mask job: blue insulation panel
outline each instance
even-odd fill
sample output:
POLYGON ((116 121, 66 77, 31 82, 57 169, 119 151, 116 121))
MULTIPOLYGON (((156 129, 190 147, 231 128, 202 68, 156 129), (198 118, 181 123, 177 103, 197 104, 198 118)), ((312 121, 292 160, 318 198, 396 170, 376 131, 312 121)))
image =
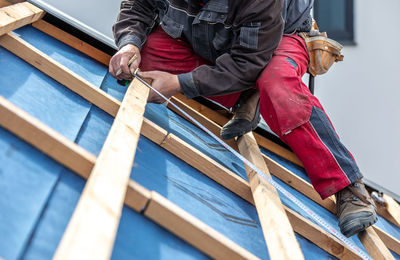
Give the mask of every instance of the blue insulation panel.
POLYGON ((108 69, 102 64, 73 48, 30 26, 26 26, 14 31, 14 33, 33 46, 53 59, 96 86, 99 87, 108 71, 108 69))
POLYGON ((39 220, 43 211, 47 201, 53 190, 59 176, 62 167, 49 158, 28 145, 5 130, 0 127, 0 235, 0 256, 6 259, 17 259, 24 250, 31 234, 35 229, 36 224, 39 220))
MULTIPOLYGON (((26 143, 0 127, 0 234, 7 234, 0 236, 0 256, 6 259, 51 259, 80 197, 85 181, 26 143)), ((251 205, 149 140, 141 136, 138 146, 131 178, 147 188, 157 192, 262 259, 268 259, 267 250, 255 208, 251 205)), ((98 155, 113 122, 113 118, 7 51, 0 47, 0 94, 13 103, 93 154, 98 155)), ((124 207, 112 257, 114 259, 207 259, 205 255, 177 237, 140 214, 124 207)), ((121 101, 127 88, 119 85, 107 72, 107 68, 66 45, 29 26, 16 30, 16 34, 87 80, 121 101)), ((187 121, 162 105, 148 104, 144 116, 168 131, 174 134, 233 171, 243 178, 247 179, 243 164, 211 138, 187 121)), ((331 259, 335 258, 300 236, 296 235, 307 259, 331 259)), ((285 184, 281 183, 284 187, 335 226, 337 221, 335 217, 324 209, 285 184)), ((306 180, 309 181, 303 170, 267 151, 262 150, 306 180)), ((381 218, 378 224, 386 231, 396 237, 400 237, 399 229, 381 218)), ((294 204, 282 197, 284 204, 304 215, 294 204)), ((352 239, 362 248, 357 238, 352 239)))

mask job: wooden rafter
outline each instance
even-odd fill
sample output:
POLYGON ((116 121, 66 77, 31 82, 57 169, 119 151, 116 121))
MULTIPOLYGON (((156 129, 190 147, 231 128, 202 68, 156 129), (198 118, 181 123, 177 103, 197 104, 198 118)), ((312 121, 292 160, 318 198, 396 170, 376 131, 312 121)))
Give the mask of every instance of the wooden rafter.
POLYGON ((118 110, 120 102, 114 98, 106 94, 101 90, 83 78, 51 58, 19 37, 11 33, 9 33, 0 37, 0 45, 22 59, 71 90, 82 96, 90 102, 95 104, 108 113, 115 116, 118 110))
MULTIPOLYGON (((366 249, 371 255, 378 256, 382 259, 392 259, 389 257, 393 257, 387 247, 390 246, 390 249, 396 252, 400 252, 400 241, 394 238, 383 231, 379 228, 375 226, 371 228, 367 228, 363 233, 360 233, 359 237, 361 241, 366 249), (381 241, 383 240, 387 241, 390 240, 390 243, 385 244, 381 241), (381 235, 379 236, 375 235, 377 231, 381 235), (396 243, 396 247, 392 246, 396 243)), ((186 105, 178 101, 177 104, 184 107, 190 115, 195 114, 198 118, 201 123, 205 121, 211 121, 205 117, 201 117, 197 111, 188 109, 186 105)), ((333 211, 332 207, 333 208, 335 201, 331 198, 328 204, 319 202, 315 196, 311 197, 311 198, 322 206, 327 208, 331 211, 333 211)), ((309 197, 311 185, 303 185, 302 187, 307 189, 298 191, 309 197)), ((289 171, 285 171, 290 175, 285 176, 292 178, 294 174, 289 171)), ((292 185, 290 180, 287 184, 292 185)), ((298 189, 294 185, 293 188, 298 189)))
MULTIPOLYGON (((258 259, 254 255, 231 241, 196 218, 185 212, 180 209, 175 211, 178 207, 172 204, 160 195, 156 195, 130 179, 124 201, 125 204, 136 211, 141 212, 175 234, 211 257, 219 259, 223 258, 242 259, 258 259), (149 202, 156 196, 156 211, 153 206, 147 213, 149 202), (161 221, 159 218, 160 214, 170 216, 166 222, 161 221), (185 225, 175 225, 184 221, 185 225)), ((0 126, 8 130, 68 168, 72 170, 77 174, 86 179, 88 178, 96 162, 96 157, 34 118, 2 97, 0 97, 0 126)), ((166 131, 155 127, 155 125, 151 122, 146 119, 142 127, 148 135, 155 133, 153 140, 167 135, 166 131)))
POLYGON ((400 227, 400 205, 391 197, 386 194, 381 194, 379 198, 376 198, 380 201, 376 201, 377 209, 379 214, 383 216, 389 221, 398 227, 400 227))
MULTIPOLYGON (((277 177, 284 182, 293 188, 297 190, 311 199, 333 213, 335 212, 335 202, 332 197, 325 200, 322 200, 319 194, 315 190, 311 184, 301 178, 266 155, 262 154, 264 160, 270 170, 271 174, 277 177)), ((213 126, 210 130, 219 137, 221 127, 213 122, 205 116, 189 106, 186 101, 184 102, 180 99, 172 97, 171 101, 173 102, 190 115, 203 124, 209 126, 213 126)), ((217 112, 208 110, 202 107, 201 111, 207 111, 207 115, 213 113, 218 114, 217 112)), ((179 114, 182 115, 179 111, 172 106, 168 106, 170 109, 179 114)), ((192 100, 190 104, 197 102, 192 100)))
MULTIPOLYGON (((271 173, 292 187, 299 191, 331 212, 335 214, 335 200, 333 196, 324 200, 322 200, 311 184, 296 175, 270 158, 270 157, 263 154, 264 159, 271 173)), ((193 100, 187 99, 181 94, 179 94, 173 97, 173 102, 179 104, 181 108, 193 115, 193 111, 197 111, 196 118, 206 124, 214 126, 209 130, 218 135, 221 127, 230 120, 225 116, 193 100), (219 127, 215 127, 217 123, 219 127)), ((294 153, 258 134, 253 132, 255 138, 259 146, 263 147, 299 166, 303 167, 302 164, 294 153)), ((388 221, 400 227, 400 206, 391 198, 386 195, 383 195, 387 197, 388 205, 384 207, 378 207, 378 213, 388 221)), ((175 108, 169 106, 170 109, 177 112, 175 108)))
POLYGON ((83 41, 63 31, 57 27, 53 25, 42 20, 38 20, 32 24, 32 26, 46 33, 56 39, 61 41, 66 44, 76 49, 78 49, 83 53, 96 60, 108 66, 111 56, 106 54, 83 41))
POLYGON ((123 101, 106 140, 89 178, 84 189, 78 204, 55 254, 55 259, 109 259, 112 252, 121 214, 126 191, 129 183, 131 171, 142 124, 143 120, 143 116, 149 92, 149 88, 138 80, 134 80, 128 88, 123 101))
POLYGON ((31 144, 44 153, 47 154, 51 153, 51 157, 60 163, 66 166, 73 171, 78 173, 82 176, 86 178, 88 177, 96 160, 96 157, 80 147, 71 142, 66 138, 58 133, 35 118, 34 118, 5 99, 4 97, 0 96, 0 125, 24 140, 31 144))
POLYGON ((0 0, 0 8, 11 5, 11 3, 5 0, 0 0))
MULTIPOLYGON (((393 237, 388 234, 380 229, 376 227, 373 227, 388 247, 397 253, 400 254, 400 241, 393 237)), ((102 106, 104 102, 107 106, 117 106, 120 104, 114 100, 110 99, 105 93, 106 97, 106 98, 103 103, 99 102, 95 102, 91 101, 93 103, 97 105, 98 106, 102 106)), ((108 110, 108 113, 114 116, 116 115, 113 113, 108 110)), ((92 99, 93 101, 93 98, 89 97, 86 99, 92 99)), ((75 47, 79 50, 79 46, 75 47)), ((80 94, 79 91, 76 93, 80 94)), ((100 60, 102 59, 98 59, 96 60, 100 60)))
POLYGON ((152 192, 152 197, 144 213, 147 216, 154 221, 162 226, 167 227, 168 230, 175 234, 179 233, 184 240, 196 241, 196 247, 204 252, 208 252, 210 256, 216 259, 260 259, 247 251, 242 249, 222 235, 202 222, 198 220, 157 193, 152 192))
MULTIPOLYGON (((0 125, 29 143, 68 168, 74 171, 83 178, 87 179, 94 166, 96 158, 92 155, 88 153, 76 144, 70 141, 9 102, 2 97, 0 100, 0 112, 6 116, 0 118, 0 125), (50 145, 45 145, 46 149, 41 148, 46 143, 50 145), (86 165, 86 167, 81 167, 81 165, 86 165)), ((197 167, 191 163, 199 158, 205 158, 201 161, 203 166, 202 172, 239 196, 253 204, 253 201, 249 183, 245 181, 236 183, 236 178, 231 175, 230 171, 178 138, 146 119, 142 127, 142 134, 157 144, 164 144, 164 148, 194 167, 197 167), (216 174, 214 174, 214 169, 219 169, 216 174), (172 140, 172 143, 168 143, 168 140, 172 140), (170 151, 168 147, 174 147, 170 151), (241 190, 248 192, 237 192, 241 190)), ((305 237, 331 254, 340 258, 349 255, 354 259, 358 259, 356 255, 351 250, 340 244, 333 236, 305 218, 285 207, 285 209, 295 231, 305 237), (321 241, 329 241, 326 243, 321 243, 321 241)), ((150 191, 130 180, 125 198, 125 204, 139 212, 143 212, 151 199, 150 191)), ((200 248, 196 243, 205 243, 191 239, 191 236, 187 237, 186 229, 180 230, 175 230, 166 223, 159 223, 168 229, 173 229, 174 233, 183 239, 183 234, 189 243, 198 248, 200 248)), ((235 248, 229 249, 228 245, 222 244, 221 253, 232 249, 231 255, 235 256, 235 248)), ((212 257, 216 256, 207 248, 202 248, 204 253, 212 257)), ((209 237, 207 244, 213 245, 215 242, 213 237, 209 237)), ((179 223, 181 219, 175 219, 174 223, 179 223)), ((203 232, 201 229, 196 232, 203 232)), ((192 236, 196 234, 190 233, 192 236)))
MULTIPOLYGON (((214 134, 219 135, 220 127, 226 124, 230 119, 221 114, 201 104, 194 100, 190 99, 186 99, 183 94, 178 94, 173 97, 172 101, 175 103, 178 99, 180 102, 185 104, 200 115, 201 115, 209 119, 207 124, 213 124, 211 123, 217 124, 217 127, 209 128, 214 134)), ((281 146, 267 139, 256 133, 253 133, 258 145, 267 149, 299 166, 303 166, 301 162, 293 152, 289 151, 281 146)), ((171 110, 173 108, 170 106, 171 110)))
POLYGON ((18 28, 36 21, 43 17, 44 11, 28 2, 19 3, 12 5, 7 5, 3 1, 2 5, 6 5, 0 9, 0 36, 18 28))
MULTIPOLYGON (((246 165, 245 166, 255 204, 257 210, 270 257, 272 259, 305 259, 296 238, 292 227, 284 210, 284 208, 277 192, 273 186, 260 176, 252 169, 246 165)), ((238 139, 238 146, 241 154, 265 174, 270 177, 269 171, 261 155, 261 153, 252 133, 247 133, 238 139)))

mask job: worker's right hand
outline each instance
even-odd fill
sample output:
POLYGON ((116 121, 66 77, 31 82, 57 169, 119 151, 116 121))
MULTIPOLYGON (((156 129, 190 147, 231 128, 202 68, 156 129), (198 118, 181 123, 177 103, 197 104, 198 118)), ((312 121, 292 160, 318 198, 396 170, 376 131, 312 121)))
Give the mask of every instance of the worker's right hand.
POLYGON ((136 45, 128 44, 123 47, 111 58, 109 66, 109 71, 112 76, 120 80, 131 80, 136 69, 138 68, 141 61, 140 49, 136 45), (129 67, 128 64, 129 60, 136 54, 137 57, 136 60, 132 62, 132 63, 129 67))

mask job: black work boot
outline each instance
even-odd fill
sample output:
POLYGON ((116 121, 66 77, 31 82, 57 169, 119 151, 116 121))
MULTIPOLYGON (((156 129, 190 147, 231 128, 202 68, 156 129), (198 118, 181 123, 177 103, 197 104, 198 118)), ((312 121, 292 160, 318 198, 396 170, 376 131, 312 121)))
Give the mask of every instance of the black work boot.
POLYGON ((255 129, 260 121, 260 113, 259 109, 260 99, 259 93, 256 89, 251 89, 243 92, 235 105, 233 109, 234 115, 232 119, 222 127, 221 132, 221 137, 226 140, 242 135, 255 129))
POLYGON ((376 207, 374 203, 364 185, 361 180, 360 180, 352 184, 335 194, 337 201, 337 215, 339 219, 339 226, 342 233, 347 237, 352 236, 364 230, 368 227, 374 224, 377 220, 376 207))

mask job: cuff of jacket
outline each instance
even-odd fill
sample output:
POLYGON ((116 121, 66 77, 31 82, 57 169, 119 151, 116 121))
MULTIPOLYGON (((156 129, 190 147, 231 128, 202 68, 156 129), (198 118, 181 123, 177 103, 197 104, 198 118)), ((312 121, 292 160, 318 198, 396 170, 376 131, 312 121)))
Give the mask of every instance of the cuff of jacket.
POLYGON ((118 49, 120 49, 126 45, 128 44, 132 44, 136 46, 141 50, 142 46, 142 42, 139 37, 138 37, 135 35, 126 35, 122 37, 117 44, 118 49))
POLYGON ((194 82, 192 72, 188 72, 190 73, 179 74, 178 76, 178 80, 180 84, 181 89, 186 98, 189 99, 196 97, 200 95, 194 82))

